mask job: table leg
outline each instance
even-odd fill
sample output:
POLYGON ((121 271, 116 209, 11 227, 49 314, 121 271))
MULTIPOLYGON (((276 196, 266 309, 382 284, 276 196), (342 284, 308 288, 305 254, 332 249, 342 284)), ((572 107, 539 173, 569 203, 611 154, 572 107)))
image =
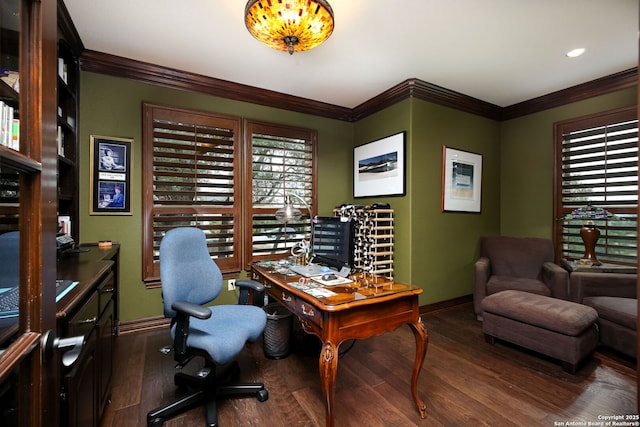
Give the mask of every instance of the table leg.
POLYGON ((411 384, 411 390, 414 401, 422 419, 427 417, 426 406, 418 395, 417 387, 418 377, 422 367, 426 354, 428 343, 428 334, 420 316, 417 322, 409 324, 414 334, 416 345, 416 358, 415 358, 411 384))
POLYGON ((337 348, 332 342, 328 341, 324 343, 320 356, 319 364, 320 370, 320 375, 322 384, 322 388, 325 400, 326 427, 334 427, 334 405, 336 378, 338 363, 338 355, 337 348))

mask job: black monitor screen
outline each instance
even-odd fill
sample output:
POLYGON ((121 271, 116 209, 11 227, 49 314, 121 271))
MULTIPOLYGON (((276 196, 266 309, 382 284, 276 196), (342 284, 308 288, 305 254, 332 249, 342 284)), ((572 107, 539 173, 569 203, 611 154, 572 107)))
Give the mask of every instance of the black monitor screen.
POLYGON ((340 269, 345 266, 351 268, 353 265, 355 223, 353 220, 344 222, 339 218, 335 217, 316 217, 314 220, 312 234, 312 251, 314 263, 325 264, 336 269, 340 269))

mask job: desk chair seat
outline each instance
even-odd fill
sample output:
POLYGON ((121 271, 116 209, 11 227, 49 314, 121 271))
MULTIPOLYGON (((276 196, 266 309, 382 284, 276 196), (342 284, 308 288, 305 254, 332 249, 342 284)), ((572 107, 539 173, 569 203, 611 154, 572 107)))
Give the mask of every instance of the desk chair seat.
POLYGON ((172 319, 171 323, 174 357, 178 368, 184 367, 195 357, 204 357, 204 367, 195 376, 180 372, 176 373, 174 379, 176 385, 193 389, 191 392, 147 414, 147 425, 155 427, 162 425, 165 420, 199 404, 205 404, 207 427, 218 427, 216 400, 223 395, 254 394, 260 402, 268 400, 268 393, 262 383, 220 384, 216 375, 216 366, 229 364, 233 369, 238 366, 230 363, 241 352, 247 343, 257 340, 262 334, 266 325, 266 313, 258 305, 263 301, 264 287, 257 282, 249 280, 236 281, 236 285, 240 290, 240 299, 245 305, 222 305, 204 306, 219 295, 222 288, 223 275, 209 254, 205 234, 197 228, 184 227, 170 230, 163 237, 160 247, 160 274, 165 316, 172 319), (253 301, 256 305, 247 305, 253 301))
MULTIPOLYGON (((266 316, 264 311, 258 307, 249 305, 228 306, 224 305, 208 307, 211 311, 211 317, 204 320, 194 318, 190 320, 189 333, 187 339, 187 347, 205 351, 217 363, 222 365, 227 363, 237 356, 248 342, 254 342, 261 336, 266 325, 266 316)), ((175 339, 177 324, 171 328, 171 336, 175 339)))

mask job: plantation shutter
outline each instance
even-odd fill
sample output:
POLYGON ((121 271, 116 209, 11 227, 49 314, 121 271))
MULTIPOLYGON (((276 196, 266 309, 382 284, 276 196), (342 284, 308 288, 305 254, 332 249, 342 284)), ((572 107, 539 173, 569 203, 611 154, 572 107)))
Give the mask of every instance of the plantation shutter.
POLYGON ((239 171, 240 119, 224 116, 144 104, 145 123, 143 173, 145 233, 144 243, 153 247, 145 251, 145 280, 157 280, 159 273, 158 256, 160 241, 168 229, 185 226, 197 227, 205 232, 210 253, 224 273, 241 271, 241 205, 239 171))
POLYGON ((310 239, 311 225, 309 209, 315 216, 316 198, 315 158, 316 132, 312 130, 279 126, 252 121, 248 121, 245 126, 246 152, 251 153, 246 162, 248 189, 246 199, 247 211, 245 221, 248 232, 245 241, 245 259, 248 265, 251 261, 289 256, 292 247, 296 245, 303 239, 310 239), (283 224, 276 219, 275 212, 283 206, 286 195, 295 195, 305 200, 306 206, 296 197, 291 197, 291 202, 303 213, 300 219, 283 224))
MULTIPOLYGON (((595 221, 602 234, 595 250, 600 261, 635 264, 637 256, 637 231, 638 173, 638 124, 635 108, 582 119, 556 124, 556 133, 561 139, 561 205, 558 218, 581 206, 591 205, 603 208, 613 213, 622 220, 609 220, 595 221)), ((584 245, 579 234, 582 222, 578 220, 562 221, 561 244, 561 253, 564 258, 575 259, 581 258, 584 252, 584 245)))

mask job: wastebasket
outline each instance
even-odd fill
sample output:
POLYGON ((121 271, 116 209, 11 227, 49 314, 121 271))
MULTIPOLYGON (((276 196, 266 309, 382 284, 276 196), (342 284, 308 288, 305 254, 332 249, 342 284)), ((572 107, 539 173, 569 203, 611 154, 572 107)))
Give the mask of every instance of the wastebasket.
POLYGON ((267 321, 263 336, 263 350, 266 357, 274 359, 278 359, 286 357, 289 353, 290 349, 290 340, 292 321, 292 314, 284 307, 278 303, 270 303, 264 307, 267 317, 267 321))

